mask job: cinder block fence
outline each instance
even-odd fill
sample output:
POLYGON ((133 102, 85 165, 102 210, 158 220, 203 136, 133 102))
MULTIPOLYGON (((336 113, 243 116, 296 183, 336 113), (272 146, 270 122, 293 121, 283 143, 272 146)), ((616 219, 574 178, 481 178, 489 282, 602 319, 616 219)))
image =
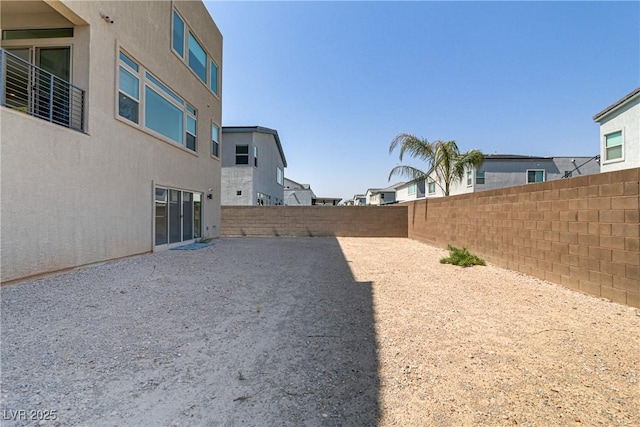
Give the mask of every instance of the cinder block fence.
POLYGON ((442 247, 449 245, 463 246, 492 263, 577 290, 640 308, 640 168, 442 198, 435 198, 397 205, 378 207, 291 207, 285 206, 263 207, 222 207, 222 236, 342 236, 365 237, 406 237, 442 247))
POLYGON ((380 207, 374 206, 361 206, 357 207, 339 206, 223 206, 221 220, 221 235, 226 236, 315 236, 376 237, 407 237, 407 206, 393 205, 380 207))
POLYGON ((443 247, 447 245, 464 246, 495 264, 591 294, 636 307, 640 307, 640 268, 639 169, 628 170, 546 182, 452 197, 425 200, 411 203, 408 210, 409 238, 443 247))

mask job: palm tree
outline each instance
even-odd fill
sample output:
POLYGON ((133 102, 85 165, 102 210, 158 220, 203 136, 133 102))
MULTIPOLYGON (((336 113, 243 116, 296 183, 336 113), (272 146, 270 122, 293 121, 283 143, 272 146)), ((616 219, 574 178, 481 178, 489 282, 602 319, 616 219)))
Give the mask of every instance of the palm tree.
POLYGON ((481 151, 474 149, 461 154, 455 141, 441 141, 429 142, 414 135, 405 133, 397 135, 390 144, 389 153, 393 152, 396 147, 400 146, 399 158, 402 162, 405 153, 426 163, 429 169, 425 172, 409 165, 400 165, 393 168, 389 175, 389 181, 395 175, 407 176, 413 182, 424 179, 434 174, 436 178, 436 183, 444 192, 447 197, 450 192, 450 185, 461 180, 466 170, 474 167, 478 168, 483 164, 484 156, 481 151))

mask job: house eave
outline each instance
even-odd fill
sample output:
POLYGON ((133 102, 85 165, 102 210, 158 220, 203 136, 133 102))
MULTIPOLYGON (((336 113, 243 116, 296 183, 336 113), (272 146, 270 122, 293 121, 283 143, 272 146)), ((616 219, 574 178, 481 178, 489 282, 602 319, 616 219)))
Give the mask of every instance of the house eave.
POLYGON ((593 116, 593 120, 596 122, 599 122, 603 119, 608 115, 623 107, 630 102, 640 97, 640 87, 633 91, 593 116))

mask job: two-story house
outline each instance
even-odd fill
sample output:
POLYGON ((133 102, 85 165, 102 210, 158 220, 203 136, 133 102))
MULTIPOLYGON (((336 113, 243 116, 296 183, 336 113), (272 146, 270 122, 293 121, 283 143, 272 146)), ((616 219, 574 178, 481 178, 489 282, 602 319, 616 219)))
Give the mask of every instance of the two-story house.
POLYGON ((640 87, 633 91, 595 115, 592 119, 600 124, 600 134, 601 172, 607 172, 640 167, 640 87))
POLYGON ((284 205, 284 169, 287 165, 280 139, 277 131, 272 129, 259 126, 223 126, 222 131, 222 138, 226 149, 221 152, 222 168, 222 205, 284 205))
POLYGON ((201 1, 3 1, 0 10, 2 36, 0 56, 1 167, 1 282, 181 245, 202 237, 218 237, 220 220, 220 187, 219 128, 221 124, 222 35, 201 1))

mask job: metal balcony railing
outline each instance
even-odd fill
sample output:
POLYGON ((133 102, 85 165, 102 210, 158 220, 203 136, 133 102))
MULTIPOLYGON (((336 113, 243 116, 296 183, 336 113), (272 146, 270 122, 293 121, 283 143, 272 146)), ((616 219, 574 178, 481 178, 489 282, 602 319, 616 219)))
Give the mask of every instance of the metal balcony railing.
POLYGON ((0 87, 0 100, 2 106, 8 107, 56 124, 80 131, 85 131, 84 111, 85 107, 85 91, 54 75, 0 48, 0 70, 1 74, 0 87))

